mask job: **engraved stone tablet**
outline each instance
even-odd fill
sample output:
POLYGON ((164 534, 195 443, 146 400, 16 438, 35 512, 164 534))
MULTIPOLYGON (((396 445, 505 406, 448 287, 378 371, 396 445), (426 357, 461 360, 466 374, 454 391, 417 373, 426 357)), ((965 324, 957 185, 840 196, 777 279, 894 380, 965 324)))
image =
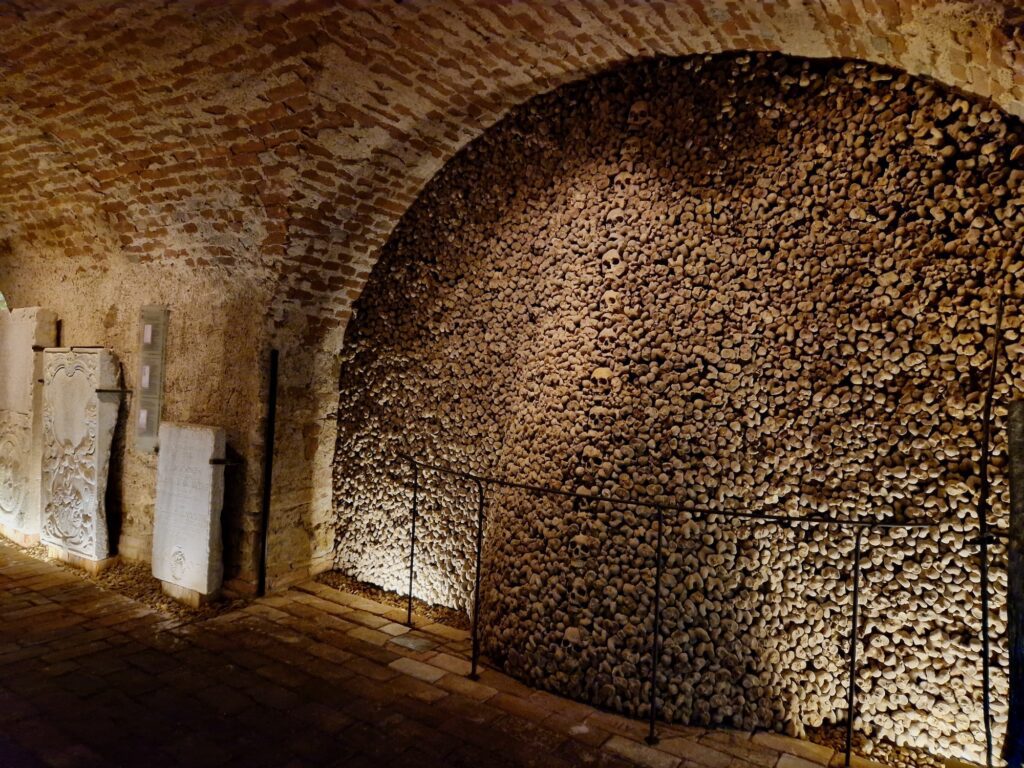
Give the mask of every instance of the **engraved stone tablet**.
POLYGON ((42 542, 50 546, 52 552, 74 562, 106 560, 110 555, 105 505, 105 497, 111 445, 120 403, 118 362, 113 352, 101 348, 45 349, 42 404, 43 424, 42 504, 42 542))
POLYGON ((223 573, 221 523, 224 489, 225 435, 223 429, 165 422, 160 425, 156 515, 154 531, 153 560, 153 575, 162 581, 205 595, 215 594, 220 589, 223 573), (220 460, 220 464, 211 464, 211 460, 220 460))
POLYGON ((0 309, 0 532, 24 545, 38 544, 40 528, 40 472, 42 448, 41 407, 42 348, 56 342, 56 316, 54 312, 39 308, 21 308, 9 313, 0 309))

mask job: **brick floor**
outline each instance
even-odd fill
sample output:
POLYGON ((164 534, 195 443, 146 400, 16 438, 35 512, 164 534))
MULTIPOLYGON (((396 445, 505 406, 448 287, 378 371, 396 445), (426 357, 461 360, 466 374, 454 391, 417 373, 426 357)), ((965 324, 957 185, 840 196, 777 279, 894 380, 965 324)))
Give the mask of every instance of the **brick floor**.
POLYGON ((271 768, 387 766, 500 768, 504 766, 650 766, 654 768, 743 768, 750 766, 797 768, 829 764, 832 751, 785 738, 732 732, 662 727, 663 742, 654 750, 641 741, 644 725, 531 689, 493 670, 484 670, 479 683, 467 679, 466 633, 422 620, 412 632, 394 622, 391 608, 311 582, 210 620, 194 623, 175 622, 120 595, 107 592, 56 566, 32 558, 12 546, 0 542, 0 768, 158 766, 271 768))

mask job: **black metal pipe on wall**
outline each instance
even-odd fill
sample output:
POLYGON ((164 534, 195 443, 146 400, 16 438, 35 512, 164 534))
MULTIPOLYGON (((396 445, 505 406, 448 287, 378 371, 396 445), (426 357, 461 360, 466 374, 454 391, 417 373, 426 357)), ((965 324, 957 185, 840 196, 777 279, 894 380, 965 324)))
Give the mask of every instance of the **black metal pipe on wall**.
POLYGON ((268 408, 264 436, 264 458, 263 489, 261 511, 261 540, 258 572, 257 595, 264 596, 266 590, 270 512, 272 493, 273 466, 276 422, 276 408, 278 383, 279 351, 275 349, 270 352, 268 376, 268 408))

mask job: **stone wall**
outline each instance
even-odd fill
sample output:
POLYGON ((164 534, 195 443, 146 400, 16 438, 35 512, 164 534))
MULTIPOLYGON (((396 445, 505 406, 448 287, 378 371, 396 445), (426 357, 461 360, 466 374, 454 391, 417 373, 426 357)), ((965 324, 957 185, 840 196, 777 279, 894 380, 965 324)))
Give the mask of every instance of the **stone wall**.
MULTIPOLYGON (((352 306, 397 220, 429 179, 457 151, 514 106, 539 93, 623 62, 652 56, 748 49, 872 60, 930 76, 985 96, 1018 115, 1024 112, 1021 23, 1012 0, 839 0, 768 2, 762 0, 634 1, 523 0, 517 3, 445 0, 427 3, 340 3, 311 0, 110 3, 95 0, 7 5, 0 8, 0 130, 0 287, 14 306, 49 305, 64 318, 68 342, 110 345, 126 363, 134 352, 136 305, 166 302, 172 312, 167 418, 221 424, 248 465, 229 479, 227 507, 239 539, 227 552, 250 587, 255 576, 253 544, 258 529, 266 359, 271 346, 283 350, 269 565, 272 587, 328 564, 332 546, 331 469, 339 351, 352 306), (211 341, 197 365, 185 354, 211 341)), ((121 448, 125 552, 146 557, 156 476, 153 457, 135 455, 121 448)))
MULTIPOLYGON (((532 100, 464 150, 432 181, 398 226, 358 303, 343 352, 335 478, 339 566, 357 577, 406 592, 411 476, 398 451, 505 479, 577 492, 676 504, 688 511, 668 520, 661 709, 670 720, 789 730, 844 720, 852 535, 832 528, 703 522, 692 514, 710 510, 933 523, 933 529, 866 536, 861 728, 874 736, 978 760, 981 756, 978 566, 974 536, 982 400, 998 293, 1010 291, 1004 321, 1011 365, 998 375, 992 517, 1004 526, 1008 501, 1002 428, 1007 400, 1024 392, 1019 359, 1020 229, 1024 219, 1020 122, 988 104, 894 71, 863 65, 744 55, 638 64, 532 100)), ((528 682, 637 716, 647 712, 655 526, 651 510, 563 501, 494 488, 489 492, 482 621, 486 651, 528 682)), ((416 594, 464 608, 471 592, 474 486, 427 471, 420 479, 416 594)), ((1006 727, 1005 563, 998 551, 993 579, 996 731, 1006 727)))
MULTIPOLYGON (((140 308, 148 304, 170 306, 163 418, 224 426, 230 444, 245 463, 228 469, 225 528, 228 551, 227 573, 240 591, 249 591, 256 570, 263 419, 265 415, 266 309, 271 300, 262 286, 219 269, 147 265, 111 258, 106 271, 79 270, 75 258, 55 258, 21 266, 4 280, 10 298, 19 305, 34 304, 57 308, 61 323, 61 345, 104 346, 115 350, 121 362, 126 390, 137 390, 140 308)), ((151 559, 157 455, 137 451, 131 427, 135 422, 137 404, 130 394, 124 401, 112 459, 110 513, 114 530, 120 530, 119 552, 133 561, 151 559)))

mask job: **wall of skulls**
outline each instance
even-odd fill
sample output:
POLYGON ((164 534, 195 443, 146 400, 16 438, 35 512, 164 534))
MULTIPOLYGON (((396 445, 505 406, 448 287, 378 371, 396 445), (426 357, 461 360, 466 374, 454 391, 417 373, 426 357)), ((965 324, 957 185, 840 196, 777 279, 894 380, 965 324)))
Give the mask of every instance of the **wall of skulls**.
MULTIPOLYGON (((412 473, 399 451, 491 476, 587 494, 674 504, 681 511, 665 518, 665 567, 658 702, 665 719, 792 732, 846 718, 846 643, 851 605, 851 532, 833 527, 729 522, 703 513, 729 511, 930 523, 927 529, 865 535, 859 725, 868 736, 978 760, 982 756, 980 608, 976 521, 981 414, 999 291, 1008 291, 1004 328, 1009 361, 997 375, 992 520, 1005 526, 1007 510, 1003 422, 1006 402, 1024 389, 1019 367, 1020 229, 1024 221, 1020 123, 990 105, 905 75, 865 64, 734 55, 643 62, 529 101, 464 150, 431 183, 395 231, 358 305, 343 351, 335 480, 338 566, 361 579, 406 592, 412 473)), ((485 652, 529 683, 639 717, 648 711, 657 519, 649 508, 567 500, 492 487, 487 489, 482 608, 485 652)), ((470 602, 478 491, 472 483, 421 470, 418 497, 416 595, 463 608, 470 602)), ((997 735, 1006 724, 1005 552, 993 549, 993 699, 997 735)))

